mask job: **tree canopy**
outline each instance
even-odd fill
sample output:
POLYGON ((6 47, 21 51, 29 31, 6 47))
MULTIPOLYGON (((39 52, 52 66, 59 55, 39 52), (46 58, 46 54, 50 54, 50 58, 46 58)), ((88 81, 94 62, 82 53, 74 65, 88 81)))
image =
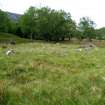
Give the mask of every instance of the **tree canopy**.
POLYGON ((83 38, 88 38, 90 40, 95 37, 95 23, 88 17, 84 17, 80 19, 79 27, 78 28, 79 30, 82 34, 81 33, 82 37, 83 38))
POLYGON ((64 40, 65 36, 67 38, 68 36, 68 38, 72 36, 73 36, 75 29, 76 31, 76 26, 75 22, 71 19, 71 17, 70 13, 66 13, 65 11, 61 10, 57 11, 53 9, 51 9, 47 7, 40 8, 30 7, 21 18, 20 21, 20 23, 23 33, 27 34, 31 39, 35 39, 36 38, 48 40, 48 41, 53 40, 57 41, 62 40, 64 40))
POLYGON ((80 39, 89 39, 89 41, 94 38, 101 39, 105 39, 105 28, 95 29, 96 24, 88 17, 82 17, 78 25, 76 23, 72 18, 70 13, 68 13, 63 10, 58 10, 52 9, 48 7, 37 8, 35 7, 30 7, 23 15, 19 16, 19 18, 16 22, 11 20, 6 12, 0 10, 0 32, 4 32, 13 33, 21 37, 29 38, 33 40, 35 39, 39 39, 49 41, 62 41, 66 39, 70 39, 69 40, 73 37, 80 39))
POLYGON ((7 13, 2 11, 1 9, 0 12, 0 31, 3 32, 8 32, 11 27, 11 23, 9 18, 8 17, 7 13))

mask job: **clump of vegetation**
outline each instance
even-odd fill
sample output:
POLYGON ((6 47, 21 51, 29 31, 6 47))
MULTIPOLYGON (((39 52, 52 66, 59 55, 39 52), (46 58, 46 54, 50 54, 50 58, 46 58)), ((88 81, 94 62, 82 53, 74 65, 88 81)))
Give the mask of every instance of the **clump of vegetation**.
POLYGON ((7 105, 8 104, 9 96, 6 85, 1 79, 0 84, 0 105, 7 105))

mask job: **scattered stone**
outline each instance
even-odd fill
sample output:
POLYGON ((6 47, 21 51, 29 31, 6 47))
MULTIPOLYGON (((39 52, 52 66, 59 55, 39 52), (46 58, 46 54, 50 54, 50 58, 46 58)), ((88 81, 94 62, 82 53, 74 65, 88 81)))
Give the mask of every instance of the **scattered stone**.
POLYGON ((92 50, 92 48, 91 47, 87 47, 83 49, 87 52, 88 52, 92 50))
POLYGON ((5 45, 0 46, 4 49, 6 49, 8 47, 5 45))
POLYGON ((101 92, 101 88, 100 88, 96 86, 92 86, 91 88, 93 93, 96 94, 96 93, 100 93, 101 92))
POLYGON ((82 45, 81 44, 80 48, 95 48, 97 47, 93 44, 91 43, 87 43, 82 45))
POLYGON ((60 44, 61 43, 57 43, 55 44, 59 46, 60 44))
POLYGON ((89 47, 94 48, 96 48, 96 45, 95 45, 91 43, 90 42, 89 47))
POLYGON ((77 52, 81 52, 82 50, 82 48, 80 48, 76 49, 77 52))
POLYGON ((11 55, 15 53, 13 49, 11 49, 7 51, 6 54, 6 55, 10 56, 8 55, 11 55))
POLYGON ((102 78, 105 82, 105 77, 103 77, 102 78))
POLYGON ((15 45, 16 43, 13 39, 10 43, 11 45, 15 45))
POLYGON ((97 48, 94 44, 90 43, 86 43, 86 44, 81 45, 79 49, 81 48, 82 49, 87 52, 89 52, 93 49, 97 49, 97 48))

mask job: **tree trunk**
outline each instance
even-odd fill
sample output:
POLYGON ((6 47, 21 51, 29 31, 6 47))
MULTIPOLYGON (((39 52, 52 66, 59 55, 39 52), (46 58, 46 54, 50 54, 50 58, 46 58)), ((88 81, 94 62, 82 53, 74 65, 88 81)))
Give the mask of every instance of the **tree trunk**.
POLYGON ((33 33, 31 33, 31 39, 33 42, 33 33))
POLYGON ((63 37, 62 36, 61 41, 64 41, 65 37, 63 37))
POLYGON ((71 41, 71 37, 69 37, 69 41, 71 41))
POLYGON ((89 42, 92 42, 92 40, 93 39, 89 38, 89 42))

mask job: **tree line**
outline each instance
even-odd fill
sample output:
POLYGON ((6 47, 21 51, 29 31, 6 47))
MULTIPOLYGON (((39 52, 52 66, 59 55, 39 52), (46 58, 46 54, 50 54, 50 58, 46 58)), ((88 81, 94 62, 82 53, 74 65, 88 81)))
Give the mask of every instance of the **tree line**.
POLYGON ((9 18, 7 13, 1 10, 0 11, 0 32, 4 32, 11 33, 15 34, 21 37, 28 38, 29 38, 32 40, 37 40, 37 39, 49 41, 62 41, 66 39, 70 40, 74 37, 80 39, 89 39, 89 41, 94 38, 100 39, 105 38, 102 36, 105 36, 105 28, 97 29, 96 31, 95 26, 94 20, 93 22, 89 17, 82 17, 78 25, 76 23, 72 18, 70 13, 68 13, 63 10, 58 10, 52 9, 48 7, 37 8, 35 7, 31 7, 17 20, 19 21, 13 21, 9 18))

